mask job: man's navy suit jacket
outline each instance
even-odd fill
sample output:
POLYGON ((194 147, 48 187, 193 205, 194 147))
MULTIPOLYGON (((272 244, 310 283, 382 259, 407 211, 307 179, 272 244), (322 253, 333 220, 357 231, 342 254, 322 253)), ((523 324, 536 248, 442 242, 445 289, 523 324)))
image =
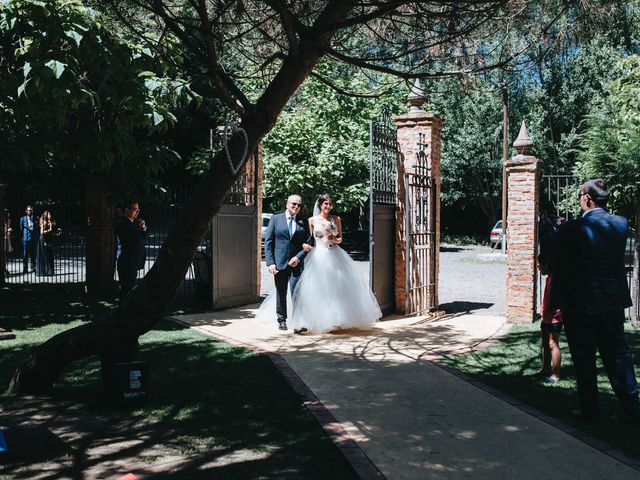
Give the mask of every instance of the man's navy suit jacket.
POLYGON ((129 218, 123 215, 115 222, 115 230, 118 242, 117 249, 117 264, 119 268, 131 270, 138 270, 143 268, 146 259, 145 250, 145 240, 147 236, 147 232, 140 229, 136 223, 131 221, 129 218))
POLYGON ((38 234, 38 220, 32 217, 33 228, 30 231, 28 228, 28 218, 25 214, 25 216, 21 217, 19 226, 22 233, 22 239, 24 242, 28 242, 36 238, 38 234))
POLYGON ((563 311, 587 314, 600 314, 624 309, 632 305, 627 282, 624 261, 624 255, 628 230, 628 222, 626 218, 610 214, 602 209, 595 209, 582 217, 562 225, 553 239, 551 247, 553 267, 552 271, 553 281, 551 296, 552 304, 563 311))
POLYGON ((271 216, 265 235, 264 249, 265 253, 265 261, 267 266, 275 264, 278 271, 282 271, 286 268, 290 259, 295 256, 299 258, 300 262, 299 268, 303 269, 303 261, 306 255, 302 248, 302 244, 308 239, 309 233, 306 221, 298 217, 294 217, 295 231, 292 237, 290 234, 285 212, 271 216))

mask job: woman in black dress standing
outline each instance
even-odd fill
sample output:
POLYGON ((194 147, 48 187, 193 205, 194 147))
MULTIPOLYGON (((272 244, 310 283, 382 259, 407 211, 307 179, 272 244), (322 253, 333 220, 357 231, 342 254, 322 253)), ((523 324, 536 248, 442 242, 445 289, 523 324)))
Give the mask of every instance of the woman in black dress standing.
POLYGON ((40 217, 39 222, 40 234, 37 246, 37 251, 36 274, 48 276, 54 275, 54 262, 52 242, 55 231, 55 221, 49 211, 45 210, 40 217))
POLYGON ((10 273, 6 267, 9 254, 13 252, 13 248, 11 240, 11 232, 12 232, 10 212, 5 208, 3 215, 3 236, 5 255, 5 264, 1 266, 4 270, 4 274, 7 275, 10 273))

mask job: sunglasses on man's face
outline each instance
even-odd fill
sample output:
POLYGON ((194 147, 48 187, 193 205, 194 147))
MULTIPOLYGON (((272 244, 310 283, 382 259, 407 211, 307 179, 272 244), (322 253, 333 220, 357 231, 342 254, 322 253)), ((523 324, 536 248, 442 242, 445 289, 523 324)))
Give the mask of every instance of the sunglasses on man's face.
POLYGON ((293 202, 289 202, 292 206, 296 207, 300 207, 301 205, 301 203, 293 202))

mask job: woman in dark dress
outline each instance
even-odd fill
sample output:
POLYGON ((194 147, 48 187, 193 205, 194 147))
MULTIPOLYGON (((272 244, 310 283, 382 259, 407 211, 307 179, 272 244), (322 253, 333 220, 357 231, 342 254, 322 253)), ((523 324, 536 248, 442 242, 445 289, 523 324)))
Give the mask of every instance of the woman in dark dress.
POLYGON ((55 221, 49 211, 45 210, 40 217, 39 221, 40 235, 38 240, 37 249, 36 274, 49 276, 54 274, 54 262, 52 242, 55 231, 55 221))
POLYGON ((13 252, 13 248, 11 240, 11 232, 12 232, 10 212, 5 209, 3 216, 3 236, 5 255, 5 263, 2 267, 6 276, 9 272, 6 267, 7 260, 10 253, 13 252))

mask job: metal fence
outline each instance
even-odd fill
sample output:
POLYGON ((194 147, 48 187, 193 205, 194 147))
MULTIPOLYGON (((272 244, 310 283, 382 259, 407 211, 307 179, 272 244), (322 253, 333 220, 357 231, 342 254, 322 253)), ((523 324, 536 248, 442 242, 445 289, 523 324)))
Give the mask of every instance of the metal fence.
MULTIPOLYGON (((10 214, 9 251, 6 255, 4 274, 5 282, 13 284, 28 283, 84 283, 86 278, 86 252, 87 218, 84 189, 63 189, 21 188, 9 184, 4 199, 4 206, 10 214), (38 260, 38 247, 39 240, 38 217, 46 210, 51 211, 59 233, 53 239, 50 251, 53 255, 53 274, 44 275, 34 270, 38 260), (23 272, 24 262, 24 244, 20 227, 20 218, 25 215, 26 206, 32 206, 34 210, 35 235, 27 255, 27 270, 23 272)), ((146 260, 144 267, 137 275, 142 278, 151 268, 158 257, 161 247, 176 224, 191 193, 190 188, 173 188, 164 196, 152 202, 141 202, 141 215, 148 227, 148 236, 145 244, 146 260)), ((210 302, 212 230, 210 224, 197 249, 194 259, 177 293, 180 300, 187 303, 202 300, 210 302)), ((236 183, 232 187, 224 203, 236 205, 254 205, 256 201, 258 157, 256 153, 246 164, 236 183)), ((118 279, 114 259, 114 279, 118 279)))
POLYGON ((5 197, 5 207, 11 216, 9 239, 9 251, 6 256, 5 279, 6 283, 77 283, 85 281, 85 250, 87 219, 83 191, 63 190, 21 190, 9 188, 5 197), (50 211, 56 224, 58 234, 49 241, 54 261, 53 275, 45 275, 34 270, 39 258, 40 250, 38 246, 40 240, 38 219, 45 210, 50 211), (34 235, 31 242, 24 242, 20 226, 20 220, 25 214, 26 206, 33 206, 34 235), (27 268, 24 272, 25 256, 27 268))

